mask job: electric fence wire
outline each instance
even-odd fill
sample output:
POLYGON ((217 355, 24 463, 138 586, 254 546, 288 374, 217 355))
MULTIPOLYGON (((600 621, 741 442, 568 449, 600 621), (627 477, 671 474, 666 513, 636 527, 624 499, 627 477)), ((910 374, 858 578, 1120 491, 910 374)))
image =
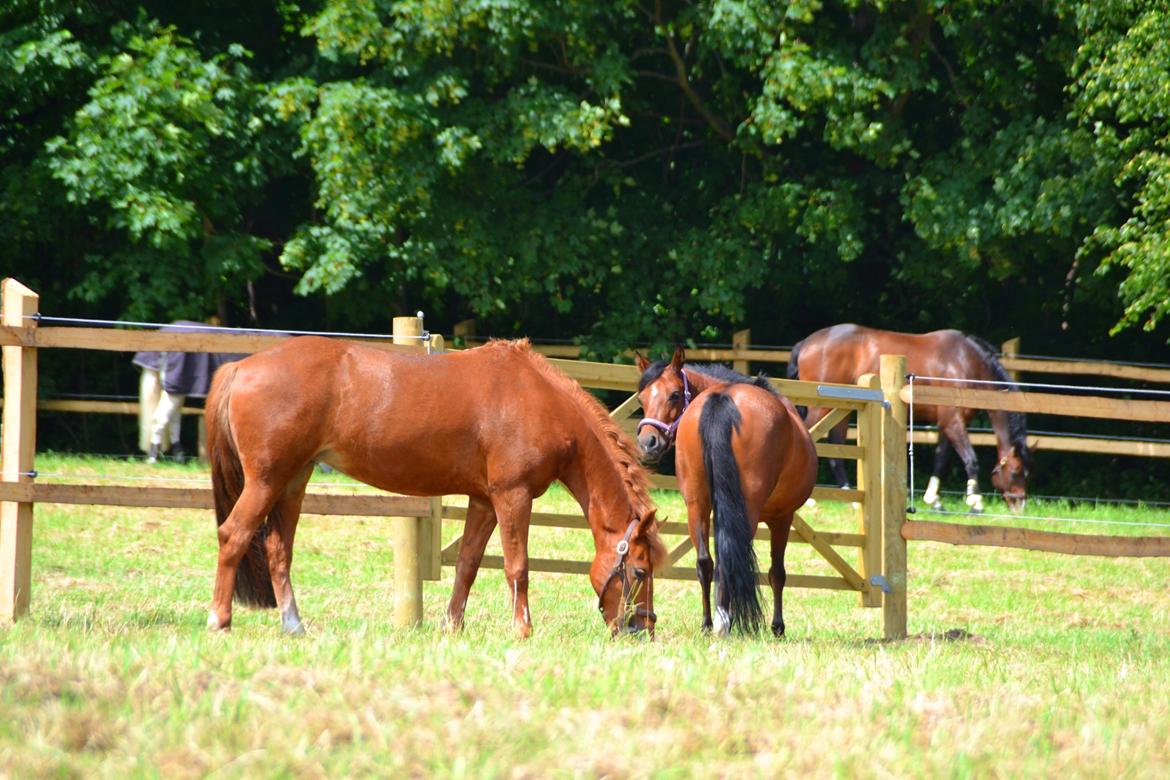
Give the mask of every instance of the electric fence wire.
MULTIPOLYGON (((395 339, 393 334, 302 330, 251 328, 235 328, 202 324, 161 323, 155 322, 56 317, 39 314, 25 315, 25 319, 31 319, 40 322, 81 326, 84 325, 115 328, 146 328, 155 329, 166 327, 175 331, 188 330, 204 333, 211 332, 230 334, 285 336, 302 335, 310 335, 387 340, 395 339)), ((429 340, 430 335, 425 333, 417 336, 398 336, 398 338, 407 338, 419 340, 429 340)))

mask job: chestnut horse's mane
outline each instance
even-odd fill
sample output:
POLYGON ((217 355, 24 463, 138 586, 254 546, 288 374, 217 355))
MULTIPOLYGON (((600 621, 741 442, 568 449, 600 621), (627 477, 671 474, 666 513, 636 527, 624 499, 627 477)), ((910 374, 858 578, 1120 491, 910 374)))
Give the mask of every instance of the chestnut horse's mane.
POLYGON ((613 420, 604 406, 591 394, 554 366, 542 355, 532 349, 527 338, 512 341, 494 340, 484 346, 491 348, 509 349, 517 355, 522 356, 556 388, 580 406, 585 420, 589 423, 612 459, 624 473, 624 482, 640 519, 656 507, 649 497, 649 482, 633 441, 613 420))

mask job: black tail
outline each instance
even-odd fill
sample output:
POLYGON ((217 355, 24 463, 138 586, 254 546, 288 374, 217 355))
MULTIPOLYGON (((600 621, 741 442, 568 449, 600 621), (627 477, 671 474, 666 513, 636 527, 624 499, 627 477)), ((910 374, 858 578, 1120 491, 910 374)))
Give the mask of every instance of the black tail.
POLYGON ((739 411, 730 397, 717 391, 710 391, 699 422, 704 451, 703 455, 714 512, 714 530, 717 571, 716 577, 720 595, 727 593, 729 598, 731 626, 747 632, 757 632, 764 620, 759 596, 758 565, 741 485, 739 468, 732 451, 731 440, 733 430, 738 431, 741 421, 739 411))
MULTIPOLYGON (((802 341, 793 346, 787 366, 786 375, 787 379, 799 379, 799 355, 804 341, 802 341)), ((802 420, 807 419, 807 406, 796 406, 796 410, 802 420)))
MULTIPOLYGON (((243 491, 244 478, 241 464, 227 418, 230 390, 238 365, 233 361, 216 372, 206 403, 205 416, 207 435, 207 450, 210 463, 217 527, 224 523, 243 491)), ((235 596, 242 603, 250 606, 277 607, 268 565, 265 542, 269 525, 266 521, 257 531, 237 570, 235 596)))

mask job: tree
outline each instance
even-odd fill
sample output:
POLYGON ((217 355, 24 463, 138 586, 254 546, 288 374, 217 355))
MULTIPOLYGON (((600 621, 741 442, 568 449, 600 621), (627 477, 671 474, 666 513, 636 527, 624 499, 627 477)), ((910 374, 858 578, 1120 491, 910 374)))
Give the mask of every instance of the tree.
POLYGON ((1114 323, 1157 326, 1166 309, 1165 22, 1153 7, 1125 3, 855 2, 735 0, 542 3, 507 0, 325 0, 318 4, 77 4, 24 0, 2 18, 0 227, 9 241, 0 256, 37 274, 47 255, 62 272, 44 277, 87 308, 132 317, 202 316, 212 305, 275 324, 304 316, 347 328, 384 323, 389 309, 424 308, 450 321, 474 314, 492 333, 579 337, 603 353, 643 341, 718 340, 745 323, 766 339, 791 341, 822 324, 850 319, 911 330, 953 325, 995 338, 1025 331, 1082 345, 1098 342, 1114 323))

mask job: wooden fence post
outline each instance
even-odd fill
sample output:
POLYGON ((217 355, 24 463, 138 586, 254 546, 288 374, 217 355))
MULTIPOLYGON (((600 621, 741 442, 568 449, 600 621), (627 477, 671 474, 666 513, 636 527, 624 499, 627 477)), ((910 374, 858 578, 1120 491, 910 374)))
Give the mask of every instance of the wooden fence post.
MULTIPOLYGON (((862 458, 858 461, 857 486, 865 492, 860 519, 860 532, 865 536, 865 545, 861 551, 859 572, 866 583, 870 583, 871 577, 883 572, 883 500, 882 479, 883 469, 882 430, 883 410, 878 404, 870 404, 858 413, 857 429, 859 446, 863 448, 862 458)), ((871 587, 869 591, 860 593, 860 604, 864 607, 876 608, 883 605, 881 588, 871 587)), ((880 378, 872 374, 866 374, 859 378, 858 385, 870 389, 881 389, 880 378)))
POLYGON ((899 355, 881 355, 880 360, 881 387, 890 408, 882 410, 881 440, 882 462, 882 519, 885 578, 889 589, 883 599, 883 631, 885 639, 899 639, 907 637, 907 556, 906 543, 901 534, 906 517, 907 499, 907 407, 899 395, 906 382, 906 357, 899 355))
MULTIPOLYGON (((420 555, 421 523, 420 518, 408 517, 392 517, 390 520, 394 554, 394 626, 402 628, 418 625, 422 617, 422 576, 420 555)), ((426 347, 422 340, 423 322, 421 317, 393 317, 393 343, 420 348, 426 347)))
MULTIPOLYGON (((2 460, 2 480, 7 483, 33 483, 30 474, 34 471, 37 379, 37 349, 29 347, 3 346, 3 428, 0 456, 2 460)), ((33 505, 31 498, 28 502, 0 501, 0 621, 12 622, 27 612, 30 606, 33 505)), ((6 326, 18 328, 36 328, 36 322, 24 318, 38 312, 39 296, 15 280, 7 277, 0 285, 0 321, 6 326)))
MULTIPOLYGON (((1021 341, 1020 337, 1016 337, 1003 342, 1001 348, 1001 352, 1005 358, 1013 358, 1018 356, 1021 341)), ((1019 381, 1019 371, 1009 369, 1007 374, 1014 383, 1019 381)))
MULTIPOLYGON (((734 332, 732 336, 732 346, 733 350, 746 350, 750 349, 751 334, 751 329, 745 329, 734 332)), ((742 374, 747 374, 749 369, 749 364, 747 360, 737 359, 733 361, 733 369, 742 374)))

